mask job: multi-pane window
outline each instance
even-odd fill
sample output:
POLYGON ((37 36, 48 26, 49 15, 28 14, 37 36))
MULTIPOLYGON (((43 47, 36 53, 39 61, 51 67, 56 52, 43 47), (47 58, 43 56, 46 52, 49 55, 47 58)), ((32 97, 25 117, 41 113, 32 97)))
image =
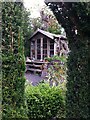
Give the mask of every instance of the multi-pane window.
POLYGON ((47 39, 45 37, 43 40, 43 60, 46 56, 47 58, 47 39))
POLYGON ((41 40, 39 39, 37 39, 37 59, 41 59, 41 40))
POLYGON ((54 54, 54 41, 52 40, 50 40, 50 56, 51 58, 54 54))
POLYGON ((31 57, 34 58, 35 58, 35 41, 32 41, 31 44, 31 50, 32 54, 31 57))

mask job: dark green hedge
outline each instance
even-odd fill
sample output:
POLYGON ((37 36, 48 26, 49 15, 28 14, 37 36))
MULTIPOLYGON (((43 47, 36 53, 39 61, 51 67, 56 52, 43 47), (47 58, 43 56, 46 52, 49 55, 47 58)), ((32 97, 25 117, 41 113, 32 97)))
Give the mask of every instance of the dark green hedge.
POLYGON ((58 87, 54 87, 48 86, 50 85, 45 83, 41 83, 37 86, 33 86, 29 85, 26 87, 26 94, 28 109, 28 115, 29 119, 42 119, 40 118, 50 119, 54 117, 56 117, 60 118, 65 116, 65 91, 60 88, 58 85, 58 87))
POLYGON ((2 98, 3 96, 2 105, 2 110, 3 110, 2 114, 3 120, 5 119, 9 119, 14 118, 12 119, 18 118, 22 119, 27 117, 25 101, 24 93, 25 87, 25 79, 24 75, 25 71, 25 65, 24 48, 23 39, 22 22, 23 24, 22 15, 23 6, 21 2, 16 2, 18 3, 12 2, 3 2, 2 5, 2 98))
POLYGON ((16 118, 18 117, 22 118, 26 116, 26 113, 24 109, 25 109, 25 106, 22 106, 25 104, 24 99, 24 85, 25 81, 23 69, 24 71, 25 67, 24 62, 22 65, 23 60, 20 60, 21 64, 18 64, 18 60, 19 56, 20 55, 16 56, 12 54, 11 53, 11 57, 10 54, 7 58, 5 55, 1 55, 3 56, 2 59, 3 57, 2 71, 3 75, 2 76, 3 80, 2 81, 2 91, 3 99, 2 103, 3 111, 3 117, 8 118, 8 117, 12 118, 12 117, 16 118), (21 71, 22 73, 19 72, 21 71), (22 72, 21 70, 22 68, 22 72))
POLYGON ((66 33, 69 45, 70 53, 68 59, 68 70, 67 75, 68 73, 67 84, 66 103, 66 117, 69 118, 73 119, 74 118, 83 118, 90 119, 90 110, 89 112, 90 104, 90 93, 89 86, 90 80, 89 82, 90 76, 89 64, 90 54, 90 29, 89 25, 90 13, 90 3, 88 2, 50 2, 46 2, 46 4, 50 7, 58 21, 64 28, 66 33))
POLYGON ((68 76, 67 81, 68 81, 66 86, 68 91, 67 92, 66 96, 67 96, 66 102, 67 108, 66 106, 67 110, 67 116, 69 117, 73 116, 75 118, 87 118, 87 120, 90 116, 89 109, 90 98, 89 85, 89 77, 88 60, 88 53, 89 53, 88 49, 88 45, 86 44, 88 44, 84 39, 83 43, 79 40, 77 44, 73 47, 72 46, 73 43, 71 44, 72 50, 68 59, 68 76))

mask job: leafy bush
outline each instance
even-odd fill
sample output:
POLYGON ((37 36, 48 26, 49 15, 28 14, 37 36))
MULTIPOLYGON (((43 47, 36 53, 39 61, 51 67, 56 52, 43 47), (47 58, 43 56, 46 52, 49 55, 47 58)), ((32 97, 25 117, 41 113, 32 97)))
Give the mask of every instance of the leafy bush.
POLYGON ((51 83, 53 85, 57 85, 63 83, 65 87, 66 83, 67 72, 66 74, 67 68, 67 58, 65 56, 59 57, 61 56, 54 56, 50 58, 46 58, 46 60, 48 60, 50 62, 48 66, 48 73, 47 78, 50 84, 51 83))
POLYGON ((39 119, 41 118, 50 119, 54 117, 64 117, 65 115, 65 91, 60 88, 59 86, 57 87, 52 87, 48 85, 50 84, 45 83, 41 83, 37 86, 35 86, 27 85, 26 90, 26 94, 28 109, 28 115, 29 119, 39 119))
POLYGON ((58 60, 64 62, 66 62, 66 56, 60 56, 56 55, 52 57, 46 57, 45 60, 48 60, 50 62, 53 60, 58 60))

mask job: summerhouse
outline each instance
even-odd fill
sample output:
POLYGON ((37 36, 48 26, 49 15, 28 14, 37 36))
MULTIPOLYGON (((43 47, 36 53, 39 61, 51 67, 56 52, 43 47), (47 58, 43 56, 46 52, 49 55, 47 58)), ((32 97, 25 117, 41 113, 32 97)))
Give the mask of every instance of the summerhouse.
POLYGON ((31 60, 38 60, 43 61, 45 57, 51 57, 55 55, 61 55, 59 56, 66 55, 67 55, 69 50, 68 49, 68 45, 66 37, 62 35, 59 35, 53 34, 49 32, 39 29, 37 29, 30 38, 30 56, 31 60))

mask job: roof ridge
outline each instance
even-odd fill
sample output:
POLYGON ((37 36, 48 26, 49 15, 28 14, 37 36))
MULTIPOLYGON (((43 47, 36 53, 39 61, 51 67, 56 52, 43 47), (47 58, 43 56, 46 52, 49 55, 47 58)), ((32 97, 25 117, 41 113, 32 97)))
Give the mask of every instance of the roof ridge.
POLYGON ((49 33, 49 34, 56 35, 60 35, 58 34, 52 33, 48 31, 43 30, 38 28, 38 30, 49 33))
POLYGON ((58 37, 59 38, 63 37, 66 38, 65 36, 59 34, 55 34, 41 29, 39 27, 33 34, 30 38, 32 38, 36 33, 37 35, 37 32, 43 33, 42 34, 47 36, 48 37, 52 39, 54 39, 54 37, 58 37))

